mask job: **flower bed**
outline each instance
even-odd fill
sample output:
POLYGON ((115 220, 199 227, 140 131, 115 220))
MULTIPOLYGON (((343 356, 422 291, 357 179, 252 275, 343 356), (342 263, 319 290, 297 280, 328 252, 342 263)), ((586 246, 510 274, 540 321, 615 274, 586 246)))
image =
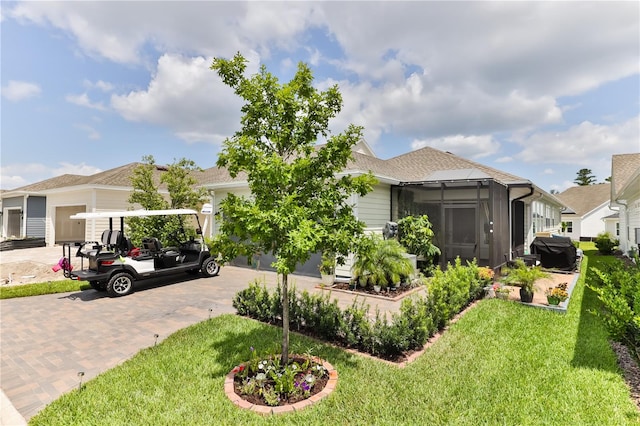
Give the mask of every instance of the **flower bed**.
POLYGON ((252 355, 251 360, 235 367, 227 376, 225 382, 225 393, 230 400, 242 408, 246 408, 263 414, 280 413, 290 411, 296 411, 311 405, 329 395, 336 388, 338 376, 337 372, 331 364, 318 358, 305 355, 291 355, 288 365, 282 367, 279 356, 258 357, 252 347, 252 355))

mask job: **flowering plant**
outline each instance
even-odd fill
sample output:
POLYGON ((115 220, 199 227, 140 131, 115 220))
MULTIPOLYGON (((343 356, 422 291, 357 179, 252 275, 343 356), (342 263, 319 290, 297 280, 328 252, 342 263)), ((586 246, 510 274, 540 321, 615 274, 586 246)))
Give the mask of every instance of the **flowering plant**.
POLYGON ((489 282, 493 280, 495 274, 493 270, 491 268, 485 267, 479 267, 478 270, 478 275, 480 280, 484 282, 489 282))
POLYGON ((498 283, 494 283, 492 287, 495 293, 497 298, 507 299, 510 293, 510 291, 508 288, 504 288, 501 284, 498 283))
POLYGON ((562 283, 555 287, 549 287, 545 292, 546 296, 559 299, 560 302, 564 301, 568 298, 567 285, 566 283, 562 283))
POLYGON ((304 399, 311 396, 318 381, 328 374, 324 367, 311 359, 311 356, 299 357, 293 357, 287 365, 281 365, 280 356, 258 356, 255 349, 251 347, 251 356, 248 362, 235 367, 232 371, 235 375, 236 391, 241 394, 259 399, 264 405, 275 406, 288 401, 304 399))

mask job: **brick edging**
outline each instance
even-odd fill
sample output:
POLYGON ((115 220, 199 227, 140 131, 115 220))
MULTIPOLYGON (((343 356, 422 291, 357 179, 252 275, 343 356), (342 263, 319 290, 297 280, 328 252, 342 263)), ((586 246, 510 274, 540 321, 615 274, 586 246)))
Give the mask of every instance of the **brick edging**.
MULTIPOLYGON (((235 405, 243 409, 247 409, 263 415, 278 414, 299 411, 316 403, 330 395, 336 389, 338 378, 338 374, 336 369, 329 363, 319 358, 313 357, 312 361, 323 366, 329 375, 329 379, 324 388, 318 393, 304 400, 291 404, 280 406, 271 407, 269 406, 255 405, 245 400, 239 395, 235 394, 234 383, 235 373, 232 371, 226 375, 224 385, 224 391, 226 395, 231 401, 235 405)), ((290 355, 290 357, 302 357, 302 355, 290 355)))

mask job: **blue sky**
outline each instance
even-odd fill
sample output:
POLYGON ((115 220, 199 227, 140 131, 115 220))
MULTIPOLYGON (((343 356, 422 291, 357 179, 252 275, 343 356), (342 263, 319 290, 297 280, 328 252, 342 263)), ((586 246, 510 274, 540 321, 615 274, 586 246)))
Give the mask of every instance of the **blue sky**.
POLYGON ((239 128, 240 101, 209 68, 213 57, 230 57, 238 51, 250 60, 249 69, 255 72, 262 63, 284 82, 291 78, 299 60, 311 65, 319 89, 338 83, 344 102, 343 110, 330 125, 335 134, 351 123, 365 126, 365 138, 379 158, 390 158, 428 145, 528 179, 547 191, 567 189, 581 168, 591 169, 599 182, 610 176, 611 154, 640 152, 640 4, 636 2, 213 2, 120 1, 104 2, 1 2, 1 189, 11 189, 66 173, 93 174, 153 155, 160 164, 186 157, 205 169, 215 165, 221 142, 239 128))

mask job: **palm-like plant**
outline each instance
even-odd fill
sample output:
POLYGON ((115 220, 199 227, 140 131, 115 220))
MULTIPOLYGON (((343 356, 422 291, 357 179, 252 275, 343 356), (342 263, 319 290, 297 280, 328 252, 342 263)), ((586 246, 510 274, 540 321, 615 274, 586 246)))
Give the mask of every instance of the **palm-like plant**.
POLYGON ((411 276, 414 272, 413 267, 409 259, 403 255, 407 254, 405 250, 395 239, 384 240, 380 237, 376 235, 371 235, 363 238, 352 267, 355 280, 363 287, 370 285, 379 285, 383 287, 396 283, 411 276))
POLYGON ((505 277, 502 280, 503 283, 520 287, 529 293, 533 293, 536 280, 543 278, 548 278, 551 274, 546 273, 539 267, 529 267, 520 259, 516 259, 514 268, 507 268, 505 277))

